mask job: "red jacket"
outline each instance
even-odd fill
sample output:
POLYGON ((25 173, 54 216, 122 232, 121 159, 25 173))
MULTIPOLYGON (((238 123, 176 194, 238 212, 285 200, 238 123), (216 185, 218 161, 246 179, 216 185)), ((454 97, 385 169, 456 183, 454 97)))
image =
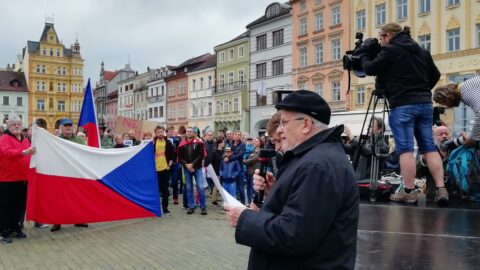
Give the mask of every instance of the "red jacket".
POLYGON ((14 137, 8 134, 5 134, 0 137, 0 182, 26 181, 28 176, 29 167, 30 161, 30 155, 26 156, 22 155, 22 151, 28 149, 31 145, 28 139, 24 138, 20 141, 14 137))

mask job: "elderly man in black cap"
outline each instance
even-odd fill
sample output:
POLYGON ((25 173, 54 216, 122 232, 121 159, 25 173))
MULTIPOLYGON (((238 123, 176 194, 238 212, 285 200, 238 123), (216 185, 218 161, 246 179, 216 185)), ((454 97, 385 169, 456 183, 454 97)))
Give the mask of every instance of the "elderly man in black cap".
MULTIPOLYGON (((328 104, 316 93, 305 90, 299 90, 287 96, 275 107, 281 111, 280 125, 277 131, 282 138, 282 148, 286 151, 274 185, 267 196, 263 207, 258 211, 242 207, 225 206, 226 214, 231 226, 236 227, 235 236, 237 243, 250 246, 251 250, 248 269, 354 269, 356 254, 356 247, 359 207, 359 199, 354 170, 343 150, 341 142, 342 126, 328 128, 331 113, 328 104)), ((255 175, 255 182, 264 181, 259 175, 255 175)), ((270 173, 266 178, 274 178, 270 173)))

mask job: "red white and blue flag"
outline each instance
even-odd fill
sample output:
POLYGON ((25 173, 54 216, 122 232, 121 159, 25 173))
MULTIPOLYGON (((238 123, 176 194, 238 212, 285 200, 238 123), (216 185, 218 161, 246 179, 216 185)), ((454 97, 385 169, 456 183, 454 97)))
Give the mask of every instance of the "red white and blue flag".
POLYGON ((73 143, 50 134, 45 130, 34 125, 33 132, 32 145, 36 147, 37 151, 32 157, 30 166, 29 183, 27 203, 27 219, 42 223, 55 224, 73 224, 99 222, 128 219, 161 216, 160 203, 152 142, 133 147, 113 149, 99 149, 73 143))
POLYGON ((79 119, 78 126, 83 128, 88 134, 88 139, 87 144, 88 146, 100 148, 100 142, 96 112, 95 108, 92 90, 91 88, 90 79, 88 79, 87 86, 85 90, 84 98, 79 119))

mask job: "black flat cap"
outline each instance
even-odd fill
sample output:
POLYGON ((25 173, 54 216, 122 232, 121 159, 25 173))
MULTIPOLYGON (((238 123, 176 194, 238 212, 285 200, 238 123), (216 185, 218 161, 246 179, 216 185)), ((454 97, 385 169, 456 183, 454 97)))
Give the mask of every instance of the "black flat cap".
POLYGON ((300 112, 308 115, 327 125, 330 123, 331 112, 330 108, 326 102, 321 96, 314 92, 307 90, 297 90, 285 97, 280 103, 275 106, 276 109, 281 110, 283 109, 295 112, 300 112))

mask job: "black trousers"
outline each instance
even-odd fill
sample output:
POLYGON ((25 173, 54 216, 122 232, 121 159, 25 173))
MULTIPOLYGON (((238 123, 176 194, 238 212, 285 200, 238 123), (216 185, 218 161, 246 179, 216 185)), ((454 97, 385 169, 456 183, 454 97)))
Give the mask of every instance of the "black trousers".
POLYGON ((169 170, 164 170, 162 171, 157 171, 157 178, 158 182, 159 190, 161 196, 162 210, 165 211, 168 209, 169 186, 170 176, 170 174, 169 170))
POLYGON ((14 182, 0 182, 0 233, 4 234, 9 234, 20 229, 19 225, 19 221, 21 217, 25 211, 26 204, 27 188, 27 181, 16 181, 14 182))

